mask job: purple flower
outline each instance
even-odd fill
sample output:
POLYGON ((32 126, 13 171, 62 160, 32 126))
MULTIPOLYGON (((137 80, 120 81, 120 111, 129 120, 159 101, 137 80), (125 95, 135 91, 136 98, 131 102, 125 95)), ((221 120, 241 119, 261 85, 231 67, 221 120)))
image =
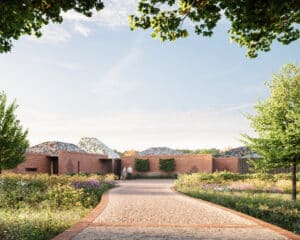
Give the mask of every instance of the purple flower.
POLYGON ((72 182, 72 186, 76 189, 82 189, 80 188, 84 189, 99 188, 100 186, 100 182, 96 180, 90 180, 86 181, 76 181, 72 182))

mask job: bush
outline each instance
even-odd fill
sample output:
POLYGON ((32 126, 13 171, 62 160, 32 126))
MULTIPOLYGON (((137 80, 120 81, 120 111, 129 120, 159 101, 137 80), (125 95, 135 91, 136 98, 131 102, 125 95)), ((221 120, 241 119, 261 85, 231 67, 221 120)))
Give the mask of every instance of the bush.
MULTIPOLYGON (((175 183, 176 190, 184 193, 193 197, 213 202, 236 210, 248 214, 252 216, 282 227, 300 234, 300 200, 293 202, 288 194, 291 190, 291 186, 289 178, 289 174, 280 174, 276 175, 264 174, 239 174, 224 172, 216 172, 211 174, 206 173, 184 174, 180 175, 178 179, 175 183)), ((296 183, 299 187, 300 182, 296 183)), ((300 192, 300 186, 297 191, 300 192)))
POLYGON ((46 174, 28 175, 24 175, 7 173, 0 176, 0 239, 10 240, 14 239, 31 240, 46 240, 51 239, 56 235, 72 225, 86 214, 92 208, 97 205, 102 195, 105 191, 113 186, 111 183, 114 175, 99 176, 95 175, 83 176, 50 176, 46 174))
POLYGON ((145 172, 149 171, 149 159, 135 159, 135 167, 136 171, 141 172, 145 172))
POLYGON ((175 169, 175 163, 174 158, 170 158, 172 159, 160 159, 159 162, 159 168, 161 171, 170 172, 174 171, 175 169))
POLYGON ((147 176, 140 174, 131 175, 131 177, 126 179, 177 179, 178 175, 177 174, 173 174, 172 173, 165 175, 161 175, 147 176))

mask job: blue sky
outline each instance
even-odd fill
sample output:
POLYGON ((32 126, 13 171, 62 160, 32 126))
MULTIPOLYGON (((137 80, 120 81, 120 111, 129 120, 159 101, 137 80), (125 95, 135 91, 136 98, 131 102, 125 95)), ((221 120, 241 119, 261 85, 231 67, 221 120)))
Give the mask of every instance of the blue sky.
POLYGON ((121 150, 130 149, 140 150, 154 146, 166 146, 176 148, 194 148, 239 146, 240 133, 252 133, 249 123, 242 113, 251 112, 253 104, 259 99, 263 99, 269 94, 263 82, 269 80, 272 74, 278 72, 283 64, 288 62, 299 63, 299 41, 286 46, 274 43, 270 53, 260 53, 258 59, 246 59, 245 50, 230 42, 227 35, 228 23, 222 19, 212 38, 205 38, 193 35, 189 38, 171 43, 151 39, 149 31, 129 31, 127 16, 134 11, 136 0, 121 1, 111 0, 104 11, 88 19, 72 12, 65 15, 66 19, 62 25, 45 26, 43 38, 39 39, 23 37, 15 43, 11 53, 0 55, 1 87, 8 95, 11 100, 15 98, 19 104, 18 115, 24 126, 29 129, 29 137, 31 144, 52 140, 58 140, 77 143, 82 136, 92 136, 97 137, 111 147, 121 150))

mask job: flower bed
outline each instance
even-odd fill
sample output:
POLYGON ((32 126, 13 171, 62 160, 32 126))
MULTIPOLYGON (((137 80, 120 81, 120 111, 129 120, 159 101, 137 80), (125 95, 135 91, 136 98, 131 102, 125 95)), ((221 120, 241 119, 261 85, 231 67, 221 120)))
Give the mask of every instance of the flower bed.
POLYGON ((69 227, 89 212, 93 208, 97 205, 103 193, 114 185, 110 182, 113 176, 99 176, 95 175, 87 176, 64 176, 32 175, 5 174, 0 176, 0 239, 12 239, 33 240, 37 239, 42 240, 46 240, 52 238, 69 227))
MULTIPOLYGON (((193 197, 213 202, 242 212, 295 232, 300 234, 300 199, 295 202, 290 200, 291 185, 290 174, 271 175, 265 174, 238 174, 223 172, 209 174, 201 173, 180 175, 178 179, 175 183, 175 189, 193 197)), ((298 178, 298 192, 300 192, 300 182, 298 178)))

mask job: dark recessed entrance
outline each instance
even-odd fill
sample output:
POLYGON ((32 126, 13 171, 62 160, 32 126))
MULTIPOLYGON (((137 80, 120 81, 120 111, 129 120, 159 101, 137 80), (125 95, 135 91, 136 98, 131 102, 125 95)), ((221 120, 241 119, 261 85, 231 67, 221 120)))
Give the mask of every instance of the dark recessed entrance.
POLYGON ((112 159, 101 159, 102 170, 101 168, 102 175, 103 174, 112 173, 112 159))
POLYGON ((50 169, 49 173, 50 175, 55 174, 57 175, 58 173, 58 157, 48 157, 48 158, 50 161, 50 169))
POLYGON ((120 179, 121 175, 121 169, 122 171, 121 166, 121 159, 115 159, 114 162, 115 160, 114 169, 114 174, 118 176, 120 179))
POLYGON ((121 173, 121 159, 100 159, 102 167, 102 169, 101 173, 104 174, 113 173, 118 176, 120 177, 121 173))

